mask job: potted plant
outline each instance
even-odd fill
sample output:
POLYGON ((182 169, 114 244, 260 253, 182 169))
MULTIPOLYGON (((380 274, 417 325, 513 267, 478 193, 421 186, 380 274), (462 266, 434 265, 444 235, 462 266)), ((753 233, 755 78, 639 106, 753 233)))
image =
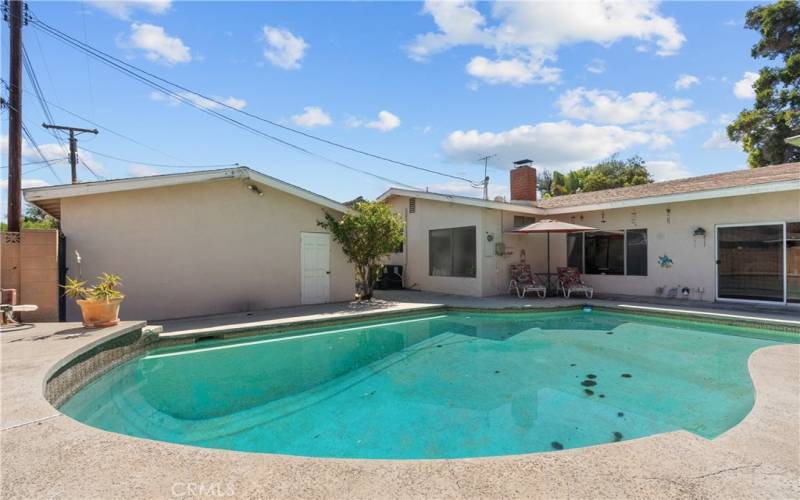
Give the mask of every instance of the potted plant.
POLYGON ((80 281, 71 277, 67 277, 67 283, 63 286, 66 296, 77 299, 76 303, 80 306, 83 319, 83 325, 87 327, 105 327, 117 325, 119 321, 118 315, 120 304, 125 296, 117 289, 121 286, 122 280, 120 276, 104 273, 98 278, 98 284, 91 287, 86 287, 86 281, 80 281))

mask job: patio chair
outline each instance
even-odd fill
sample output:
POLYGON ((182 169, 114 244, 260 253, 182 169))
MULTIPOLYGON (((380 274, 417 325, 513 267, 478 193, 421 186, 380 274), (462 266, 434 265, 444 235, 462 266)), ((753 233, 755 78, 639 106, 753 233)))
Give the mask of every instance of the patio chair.
POLYGON ((510 269, 511 280, 508 287, 508 292, 515 291, 519 298, 524 298, 528 292, 537 294, 541 299, 546 297, 547 288, 536 279, 532 272, 529 264, 511 264, 510 269))
POLYGON ((576 268, 572 267, 558 267, 557 270, 558 275, 557 292, 562 291, 565 298, 570 298, 571 293, 576 292, 583 292, 586 298, 591 299, 593 295, 593 288, 583 282, 580 274, 576 268))
POLYGON ((31 312, 39 310, 37 305, 22 305, 0 304, 0 314, 2 318, 0 323, 12 325, 18 323, 14 317, 14 313, 21 312, 31 312))

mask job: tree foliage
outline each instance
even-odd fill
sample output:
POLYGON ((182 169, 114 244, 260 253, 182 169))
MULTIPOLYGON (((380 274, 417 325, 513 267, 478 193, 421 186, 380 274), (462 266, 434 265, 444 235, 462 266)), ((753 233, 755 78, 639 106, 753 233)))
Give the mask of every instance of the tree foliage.
MULTIPOLYGON (((58 220, 47 214, 37 207, 29 204, 23 216, 22 224, 21 225, 23 229, 54 229, 58 227, 58 220)), ((0 231, 7 231, 7 223, 4 222, 0 224, 0 231)))
POLYGON ((760 32, 761 38, 752 48, 751 54, 754 59, 765 58, 772 61, 780 59, 783 65, 763 67, 754 85, 756 96, 753 108, 743 110, 732 124, 727 127, 728 136, 732 141, 741 142, 744 151, 748 153, 748 162, 751 168, 800 160, 800 149, 785 142, 786 138, 800 134, 800 7, 796 0, 782 0, 772 4, 755 7, 747 12, 745 27, 760 32))
POLYGON ((404 225, 402 219, 391 211, 386 203, 361 201, 354 204, 352 210, 338 219, 326 211, 324 221, 318 221, 319 226, 331 232, 335 241, 340 244, 349 261, 355 265, 356 275, 356 286, 361 300, 372 299, 373 287, 381 267, 382 261, 386 256, 394 251, 404 242, 404 225))
POLYGON ((638 185, 654 182, 646 167, 645 161, 640 156, 634 156, 625 160, 612 156, 612 157, 596 165, 575 170, 565 174, 556 171, 552 172, 545 170, 538 176, 537 183, 541 192, 545 198, 555 196, 638 185))

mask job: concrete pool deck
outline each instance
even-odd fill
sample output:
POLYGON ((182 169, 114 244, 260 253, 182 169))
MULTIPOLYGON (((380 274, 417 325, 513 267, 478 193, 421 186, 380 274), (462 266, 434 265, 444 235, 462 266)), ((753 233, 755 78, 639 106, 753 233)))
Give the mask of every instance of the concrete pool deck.
POLYGON ((544 299, 529 297, 522 299, 509 295, 480 298, 436 293, 403 290, 399 291, 376 291, 376 297, 371 303, 338 303, 280 308, 269 310, 185 318, 153 322, 163 328, 162 337, 177 338, 210 335, 221 332, 247 331, 262 328, 291 325, 298 322, 323 322, 371 317, 382 314, 432 311, 438 308, 453 307, 496 309, 519 309, 532 310, 577 307, 586 304, 635 312, 664 312, 702 316, 718 319, 744 319, 784 325, 800 329, 800 308, 714 303, 706 303, 697 301, 644 299, 633 297, 599 298, 595 299, 551 297, 544 299))
MULTIPOLYGON (((405 461, 320 459, 206 449, 134 438, 89 427, 59 413, 44 397, 44 382, 58 365, 78 352, 88 353, 100 343, 141 328, 143 323, 127 322, 115 328, 88 331, 75 324, 44 324, 25 330, 0 332, 0 494, 1 498, 238 497, 315 498, 515 498, 615 497, 658 498, 797 498, 800 494, 800 345, 776 345, 756 351, 748 361, 756 393, 755 407, 740 424, 711 441, 682 430, 618 443, 555 452, 491 458, 405 461)), ((359 314, 342 304, 306 308, 304 318, 331 320, 359 314)), ((258 315, 255 320, 283 323, 298 322, 297 308, 258 315)), ((227 325, 218 318, 195 323, 195 329, 252 323, 253 316, 243 316, 244 323, 237 323, 235 314, 227 325)), ((396 313, 393 303, 412 304, 397 297, 377 309, 396 313)), ((174 328, 167 322, 167 333, 191 330, 174 328)), ((793 321, 778 313, 778 321, 793 321)), ((567 301, 572 306, 586 301, 567 301)))

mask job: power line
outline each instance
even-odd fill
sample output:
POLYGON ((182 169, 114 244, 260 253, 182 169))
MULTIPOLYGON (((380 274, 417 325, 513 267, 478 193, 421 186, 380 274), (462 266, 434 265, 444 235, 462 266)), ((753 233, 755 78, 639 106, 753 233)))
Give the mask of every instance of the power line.
MULTIPOLYGON (((116 62, 115 66, 121 65, 134 71, 124 70, 131 76, 153 87, 153 83, 148 81, 140 75, 136 75, 133 71, 137 72, 160 81, 166 84, 230 110, 260 121, 323 143, 363 155, 402 166, 466 182, 475 185, 476 183, 470 179, 446 173, 400 161, 335 142, 279 123, 235 107, 209 96, 170 81, 124 61, 82 42, 34 17, 33 24, 38 27, 83 51, 91 54, 98 59, 107 58, 116 62)), ((157 88, 167 95, 174 97, 180 101, 194 105, 182 95, 159 86, 157 88)))
POLYGON ((96 173, 82 158, 78 158, 78 161, 98 180, 105 180, 105 178, 96 173))
MULTIPOLYGON (((54 162, 64 161, 68 159, 65 157, 63 158, 55 158, 48 160, 30 161, 21 163, 21 166, 37 165, 38 164, 54 162)), ((0 166, 0 169, 5 169, 9 167, 6 165, 4 166, 0 166)))
MULTIPOLYGON (((47 121, 54 123, 55 121, 44 97, 44 94, 40 85, 27 51, 26 47, 23 43, 23 65, 33 86, 36 98, 40 105, 47 121)), ((61 149, 66 155, 66 151, 63 143, 60 137, 56 133, 51 133, 58 143, 61 149)))
POLYGON ((216 164, 212 165, 183 165, 165 164, 148 162, 136 160, 127 159, 103 153, 82 146, 83 151, 88 151, 96 155, 110 159, 116 160, 129 163, 155 167, 168 168, 195 168, 202 169, 219 168, 234 167, 239 166, 239 163, 216 164))
POLYGON ((45 163, 53 175, 60 183, 64 183, 63 182, 60 177, 52 166, 51 161, 43 153, 38 144, 30 132, 24 122, 21 125, 24 134, 30 143, 34 148, 45 163))
POLYGON ((311 156, 331 163, 344 168, 377 178, 386 182, 397 184, 414 189, 420 189, 406 183, 364 170, 327 157, 262 131, 228 116, 198 104, 184 96, 127 69, 122 65, 126 63, 104 53, 48 26, 36 20, 37 25, 47 33, 78 49, 91 55, 102 62, 143 83, 163 93, 200 111, 215 117, 227 123, 266 139, 299 151, 311 156))

